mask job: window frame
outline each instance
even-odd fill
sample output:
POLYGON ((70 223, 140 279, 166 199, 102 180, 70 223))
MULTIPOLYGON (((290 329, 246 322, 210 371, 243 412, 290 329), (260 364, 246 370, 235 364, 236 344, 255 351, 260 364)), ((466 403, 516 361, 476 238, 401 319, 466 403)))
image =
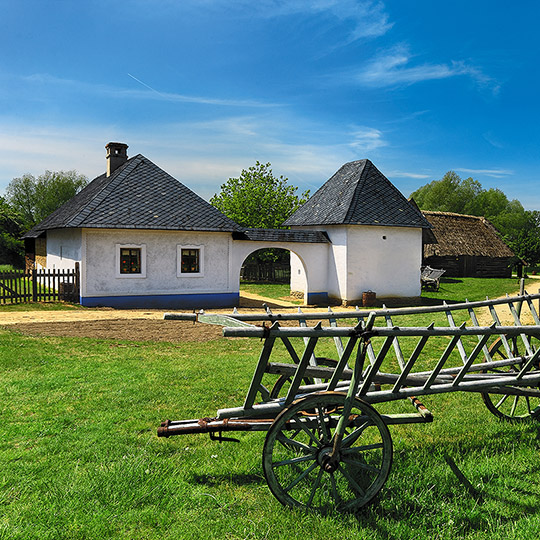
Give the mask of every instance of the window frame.
POLYGON ((177 245, 177 277, 187 278, 191 278, 204 277, 204 246, 200 245, 177 245), (199 250, 199 272, 182 272, 182 250, 199 250))
POLYGON ((146 244, 116 244, 116 253, 115 274, 115 278, 138 279, 146 278, 146 244), (122 249, 140 249, 140 264, 141 268, 139 273, 121 273, 121 253, 122 249))

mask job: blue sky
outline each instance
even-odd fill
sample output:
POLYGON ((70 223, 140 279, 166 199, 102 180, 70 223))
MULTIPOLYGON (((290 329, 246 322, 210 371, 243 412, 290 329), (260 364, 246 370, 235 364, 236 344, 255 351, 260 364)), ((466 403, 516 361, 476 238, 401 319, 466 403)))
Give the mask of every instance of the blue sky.
POLYGON ((126 142, 130 157, 140 152, 207 200, 228 179, 258 161, 271 162, 274 174, 287 176, 301 190, 310 189, 312 193, 346 161, 369 158, 405 195, 452 170, 480 181, 485 188, 497 187, 529 209, 540 209, 540 190, 536 187, 540 168, 539 2, 398 0, 382 2, 358 0, 106 0, 0 0, 0 195, 11 179, 27 172, 37 175, 47 170, 75 169, 92 179, 105 170, 105 144, 110 141, 126 142))

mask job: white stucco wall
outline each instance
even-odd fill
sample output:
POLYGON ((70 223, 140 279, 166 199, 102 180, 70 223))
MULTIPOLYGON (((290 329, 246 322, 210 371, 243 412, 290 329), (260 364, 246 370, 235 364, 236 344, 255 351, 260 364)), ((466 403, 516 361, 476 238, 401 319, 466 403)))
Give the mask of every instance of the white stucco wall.
POLYGON ((73 270, 75 266, 75 262, 80 262, 82 254, 82 234, 81 229, 61 229, 57 230, 51 230, 47 231, 47 270, 73 270))
MULTIPOLYGON (((321 227, 301 227, 300 230, 324 230, 332 241, 328 248, 327 266, 323 270, 322 261, 307 270, 312 274, 326 273, 328 294, 330 298, 340 301, 352 302, 361 300, 363 292, 372 290, 380 297, 420 296, 420 272, 422 252, 422 236, 421 229, 394 227, 358 226, 354 225, 346 226, 337 225, 321 227)), ((292 276, 296 271, 292 265, 292 276)))
MULTIPOLYGON (((394 227, 348 226, 332 226, 324 228, 332 242, 318 244, 257 242, 233 240, 230 233, 170 231, 79 229, 47 231, 47 268, 72 269, 76 261, 81 261, 81 296, 86 297, 238 293, 241 266, 248 255, 259 249, 267 247, 279 247, 291 251, 291 289, 314 295, 321 293, 342 301, 352 302, 361 299, 363 291, 373 290, 379 298, 420 295, 420 271, 422 252, 422 238, 421 229, 394 227), (140 246, 144 248, 146 263, 146 276, 120 276, 118 270, 118 245, 140 246), (202 247, 204 272, 199 276, 177 276, 178 246, 202 247)), ((303 229, 322 229, 319 227, 307 227, 303 229)))
POLYGON ((116 296, 181 294, 200 293, 223 293, 231 291, 228 268, 230 257, 231 234, 225 233, 207 233, 203 232, 84 229, 83 234, 83 256, 82 297, 116 296), (117 270, 117 244, 136 246, 145 246, 146 260, 146 277, 119 276, 117 270), (178 246, 203 247, 203 261, 204 271, 201 276, 177 276, 177 250, 178 246))
POLYGON ((370 290, 375 292, 378 297, 400 297, 417 296, 421 295, 420 272, 422 257, 422 232, 420 228, 397 227, 347 226, 347 232, 348 245, 347 250, 347 283, 345 299, 351 301, 362 298, 362 292, 370 290))
POLYGON ((301 259, 294 252, 290 252, 290 266, 291 270, 290 283, 290 287, 291 291, 301 292, 305 294, 307 287, 307 275, 306 270, 303 264, 301 259))
POLYGON ((271 242, 262 242, 234 240, 230 269, 230 280, 238 286, 241 267, 247 256, 259 249, 266 248, 279 248, 289 250, 291 254, 291 281, 294 274, 295 286, 302 287, 297 289, 291 286, 291 290, 297 290, 305 293, 312 293, 327 292, 327 264, 329 244, 325 243, 309 243, 285 242, 281 243, 271 242))
MULTIPOLYGON (((302 230, 325 230, 330 238, 331 243, 325 244, 326 248, 325 253, 319 252, 313 260, 314 264, 308 265, 309 279, 307 285, 311 292, 327 292, 329 296, 336 299, 340 299, 346 293, 347 279, 347 229, 341 226, 331 227, 327 227, 305 226, 297 229, 302 230)), ((298 275, 298 284, 293 282, 293 278, 297 275, 300 268, 296 260, 291 255, 291 290, 304 290, 295 288, 301 284, 300 278, 303 276, 298 275)))

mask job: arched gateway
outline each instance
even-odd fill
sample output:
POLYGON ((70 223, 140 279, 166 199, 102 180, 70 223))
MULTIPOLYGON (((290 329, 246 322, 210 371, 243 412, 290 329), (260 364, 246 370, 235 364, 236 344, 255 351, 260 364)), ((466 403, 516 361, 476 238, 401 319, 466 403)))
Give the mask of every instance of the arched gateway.
POLYGON ((420 292, 420 271, 422 251, 422 230, 431 227, 420 213, 367 159, 344 164, 285 224, 290 230, 246 229, 235 223, 142 155, 128 159, 124 143, 108 143, 107 147, 107 172, 94 179, 87 187, 25 235, 27 263, 52 269, 72 269, 77 261, 80 266, 80 302, 87 306, 179 308, 206 308, 238 305, 240 268, 247 255, 260 248, 280 247, 291 251, 291 289, 303 292, 307 303, 354 302, 368 289, 380 296, 418 296, 420 292))

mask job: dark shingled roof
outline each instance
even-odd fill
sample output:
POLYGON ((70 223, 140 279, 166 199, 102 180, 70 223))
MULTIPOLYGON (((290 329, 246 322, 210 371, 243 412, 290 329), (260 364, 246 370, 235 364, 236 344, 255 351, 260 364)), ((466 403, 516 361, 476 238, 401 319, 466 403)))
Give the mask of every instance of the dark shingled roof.
POLYGON ((424 215, 433 226, 432 231, 437 240, 437 244, 424 245, 424 257, 437 256, 451 256, 456 257, 462 255, 508 258, 514 255, 512 251, 501 238, 495 227, 484 217, 432 211, 423 211, 424 215))
POLYGON ((291 242, 314 243, 330 243, 328 236, 323 231, 306 231, 294 230, 272 229, 247 229, 242 233, 233 233, 233 238, 236 240, 263 241, 274 242, 291 242))
POLYGON ((282 224, 286 226, 329 225, 349 224, 430 228, 430 225, 418 209, 411 205, 399 191, 368 159, 346 163, 300 208, 282 224))
POLYGON ((98 177, 74 197, 50 215, 25 235, 26 238, 37 237, 47 229, 71 228, 91 228, 177 230, 234 232, 244 229, 139 153, 117 169, 108 177, 104 174, 98 177))

